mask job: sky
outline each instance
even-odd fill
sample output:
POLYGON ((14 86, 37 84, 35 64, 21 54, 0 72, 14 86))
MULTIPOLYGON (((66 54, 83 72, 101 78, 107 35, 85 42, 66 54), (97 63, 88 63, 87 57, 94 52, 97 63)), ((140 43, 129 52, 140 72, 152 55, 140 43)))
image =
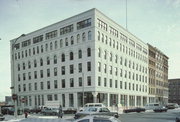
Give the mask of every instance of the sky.
MULTIPOLYGON (((126 4, 125 0, 0 0, 0 101, 4 101, 5 96, 10 96, 11 94, 10 88, 11 84, 10 59, 10 40, 19 37, 20 35, 29 33, 67 18, 88 10, 92 8, 96 8, 113 20, 125 28, 126 26, 126 4)), ((156 47, 169 57, 169 78, 180 78, 180 0, 127 0, 127 27, 128 31, 140 38, 143 42, 148 43, 156 47)))

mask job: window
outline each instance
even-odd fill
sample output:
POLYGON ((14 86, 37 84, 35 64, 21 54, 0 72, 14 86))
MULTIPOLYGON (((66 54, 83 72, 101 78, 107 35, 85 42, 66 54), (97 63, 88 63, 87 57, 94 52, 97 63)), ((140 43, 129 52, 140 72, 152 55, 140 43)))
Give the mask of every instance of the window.
POLYGON ((74 43, 74 38, 75 37, 71 36, 71 45, 75 44, 74 43))
POLYGON ((50 39, 56 37, 57 37, 57 30, 56 30, 46 33, 46 39, 50 39))
POLYGON ((62 79, 61 82, 62 88, 65 88, 65 79, 62 79))
POLYGON ((98 41, 100 41, 100 32, 98 30, 98 41))
POLYGON ((57 57, 58 56, 54 55, 54 64, 57 64, 57 57))
POLYGON ((70 78, 70 87, 74 87, 74 79, 72 78, 70 78))
POLYGON ((55 67, 54 70, 54 76, 57 76, 57 67, 55 67))
POLYGON ((66 26, 62 28, 60 28, 60 35, 66 34, 72 32, 73 32, 73 24, 66 26))
POLYGON ((110 74, 112 75, 112 66, 109 66, 110 70, 110 74))
POLYGON ((102 49, 98 48, 98 56, 101 57, 101 50, 102 49))
POLYGON ((34 71, 34 79, 37 79, 37 71, 34 71))
POLYGON ((104 87, 108 86, 107 85, 107 80, 108 79, 104 78, 104 87))
POLYGON ((57 101, 58 99, 58 95, 56 94, 54 94, 54 100, 57 101))
POLYGON ((110 85, 108 86, 112 87, 112 79, 110 79, 109 83, 110 85))
POLYGON ((65 38, 65 46, 68 46, 68 38, 65 38))
POLYGON ((107 59, 107 51, 104 51, 104 59, 107 59))
POLYGON ((34 37, 33 40, 33 44, 43 41, 43 35, 39 35, 41 36, 34 37))
POLYGON ((25 63, 23 63, 23 70, 25 70, 25 63))
POLYGON ((21 92, 21 87, 22 86, 18 85, 18 91, 21 92))
POLYGON ((47 65, 51 64, 50 63, 50 59, 51 58, 47 57, 47 65))
POLYGON ((79 77, 79 86, 82 86, 82 77, 79 77))
POLYGON ((69 94, 69 106, 72 107, 74 106, 74 99, 73 94, 69 94))
POLYGON ((50 50, 52 50, 53 49, 53 45, 51 41, 50 46, 50 50))
POLYGON ((91 71, 91 62, 87 62, 87 71, 91 71))
POLYGON ((23 80, 26 80, 26 73, 23 73, 23 80))
POLYGON ((86 36, 85 31, 82 35, 82 41, 85 41, 86 40, 86 36))
POLYGON ((90 30, 88 33, 88 40, 91 40, 92 36, 91 38, 92 35, 90 30))
POLYGON ((74 72, 74 65, 70 65, 70 74, 73 74, 74 72))
POLYGON ((29 88, 29 92, 30 91, 32 90, 31 83, 28 84, 29 88))
POLYGON ((53 99, 52 100, 52 95, 47 95, 47 99, 48 101, 52 101, 53 99))
POLYGON ((44 85, 43 82, 40 82, 40 87, 42 91, 44 89, 44 85))
POLYGON ((120 83, 120 89, 122 89, 123 85, 121 80, 120 83))
POLYGON ((102 63, 98 62, 98 71, 101 72, 101 64, 102 63))
POLYGON ((38 61, 34 60, 34 67, 37 67, 37 62, 38 61))
POLYGON ((46 44, 45 47, 46 53, 48 50, 48 44, 46 44))
POLYGON ((82 58, 82 50, 79 50, 78 53, 78 57, 79 59, 82 58))
POLYGON ((50 81, 47 81, 47 89, 50 89, 50 81))
POLYGON ((112 61, 112 53, 110 53, 110 61, 112 61))
POLYGON ((78 33, 77 38, 77 43, 81 42, 80 41, 80 35, 78 33))
POLYGON ((102 42, 104 42, 104 34, 102 34, 102 42))
POLYGON ((65 62, 65 56, 64 52, 61 56, 61 61, 64 62, 65 62))
POLYGON ((101 86, 101 77, 99 75, 98 80, 98 86, 101 86))
POLYGON ((73 52, 70 52, 70 60, 73 60, 74 56, 73 57, 73 52))
POLYGON ((20 74, 18 74, 18 81, 22 80, 21 79, 20 74))
POLYGON ((23 84, 23 91, 26 91, 26 84, 23 84))
POLYGON ((115 82, 115 88, 118 88, 118 84, 116 79, 115 82))
POLYGON ((50 77, 50 69, 47 69, 47 77, 50 77))
POLYGON ((43 70, 40 70, 40 77, 43 78, 43 70))
POLYGON ((43 59, 41 57, 40 62, 40 66, 43 66, 43 59))
POLYGON ((107 66, 108 65, 104 64, 104 73, 107 73, 107 66))
POLYGON ((34 90, 37 90, 37 83, 34 83, 34 90))
POLYGON ((77 23, 77 30, 90 26, 91 26, 91 18, 84 20, 77 23))
POLYGON ((57 42, 57 41, 54 42, 55 48, 56 50, 58 45, 57 42))
POLYGON ((43 45, 41 45, 41 53, 43 53, 43 45))
POLYGON ((91 76, 88 76, 87 79, 87 85, 90 86, 91 86, 91 76))
POLYGON ((28 79, 31 80, 31 72, 28 72, 28 79))
POLYGON ((91 55, 91 48, 88 48, 87 51, 87 57, 90 57, 91 55))
POLYGON ((65 75, 65 66, 62 66, 61 69, 61 74, 64 75, 65 75))
POLYGON ((79 73, 82 72, 82 63, 79 63, 78 65, 78 69, 79 73))
POLYGON ((58 87, 57 80, 54 80, 54 88, 57 89, 58 87))
POLYGON ((64 40, 60 39, 60 48, 63 47, 63 41, 64 40))

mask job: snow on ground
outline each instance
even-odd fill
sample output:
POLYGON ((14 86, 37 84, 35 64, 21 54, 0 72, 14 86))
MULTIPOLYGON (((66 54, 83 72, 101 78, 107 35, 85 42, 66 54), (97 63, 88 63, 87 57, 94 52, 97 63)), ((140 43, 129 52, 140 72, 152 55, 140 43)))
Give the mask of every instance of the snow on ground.
POLYGON ((62 119, 57 117, 58 116, 47 116, 33 115, 29 115, 28 118, 24 118, 24 115, 21 115, 16 118, 14 116, 8 115, 3 116, 5 117, 5 120, 1 122, 73 122, 70 120, 73 120, 73 115, 67 115, 63 116, 63 117, 62 119))

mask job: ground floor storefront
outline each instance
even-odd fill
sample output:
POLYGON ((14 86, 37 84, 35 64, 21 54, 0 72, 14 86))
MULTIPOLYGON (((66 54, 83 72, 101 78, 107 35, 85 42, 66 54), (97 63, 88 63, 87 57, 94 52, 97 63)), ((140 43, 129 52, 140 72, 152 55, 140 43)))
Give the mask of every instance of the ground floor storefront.
POLYGON ((17 102, 19 108, 23 108, 21 107, 28 108, 37 108, 42 106, 46 106, 48 107, 47 103, 52 103, 56 107, 57 107, 61 104, 62 105, 64 109, 71 108, 80 108, 87 103, 102 103, 108 107, 116 106, 120 106, 123 108, 142 107, 148 102, 148 96, 134 95, 129 94, 111 93, 92 92, 73 92, 75 93, 70 93, 52 94, 42 94, 36 95, 38 94, 32 95, 23 95, 18 97, 17 102), (22 100, 23 98, 23 102, 22 100))

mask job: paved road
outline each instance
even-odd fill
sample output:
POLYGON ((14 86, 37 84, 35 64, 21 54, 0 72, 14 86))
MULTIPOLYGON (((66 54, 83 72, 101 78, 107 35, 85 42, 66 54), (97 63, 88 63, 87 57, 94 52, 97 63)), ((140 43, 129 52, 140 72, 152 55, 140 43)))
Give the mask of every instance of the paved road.
POLYGON ((157 113, 153 112, 137 113, 132 113, 124 114, 120 115, 120 120, 123 122, 175 122, 175 118, 178 116, 180 116, 180 109, 175 109, 177 110, 168 110, 168 112, 157 113))

